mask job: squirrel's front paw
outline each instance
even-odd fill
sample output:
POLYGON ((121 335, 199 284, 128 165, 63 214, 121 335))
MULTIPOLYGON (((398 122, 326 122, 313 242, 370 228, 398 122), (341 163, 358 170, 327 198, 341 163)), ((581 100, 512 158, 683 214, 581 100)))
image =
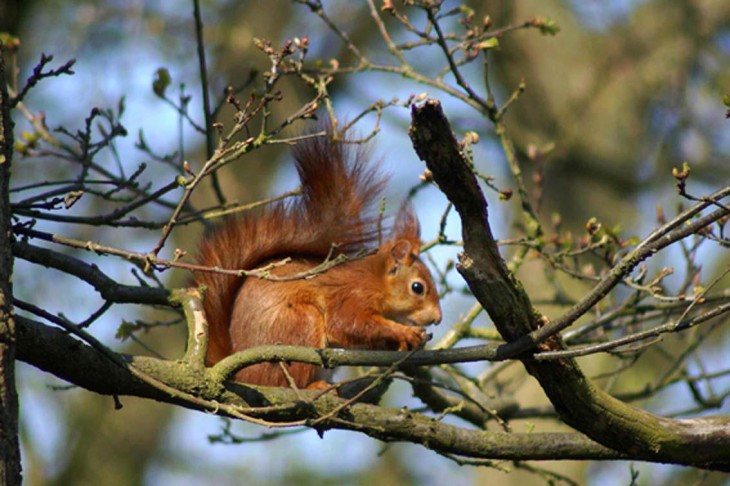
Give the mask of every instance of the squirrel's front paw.
POLYGON ((419 327, 401 325, 400 334, 398 337, 398 351, 406 351, 418 348, 427 340, 427 334, 423 328, 419 327))

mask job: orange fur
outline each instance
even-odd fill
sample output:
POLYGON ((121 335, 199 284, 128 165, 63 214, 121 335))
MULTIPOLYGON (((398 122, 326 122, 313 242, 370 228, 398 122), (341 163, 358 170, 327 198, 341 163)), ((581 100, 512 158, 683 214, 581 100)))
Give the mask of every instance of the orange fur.
MULTIPOLYGON (((350 255, 364 249, 378 250, 365 257, 348 261, 311 278, 285 281, 232 277, 206 272, 196 274, 196 283, 207 287, 204 305, 209 324, 208 364, 214 364, 233 352, 260 345, 284 344, 320 347, 408 350, 421 345, 426 335, 422 327, 441 320, 441 313, 437 291, 428 270, 418 257, 420 243, 418 222, 408 207, 402 207, 395 222, 392 238, 377 248, 378 219, 371 209, 385 183, 368 162, 365 152, 360 148, 352 155, 347 146, 321 137, 298 144, 294 150, 297 169, 302 183, 302 194, 293 201, 275 204, 259 213, 229 219, 201 242, 199 260, 203 265, 231 269, 252 269, 290 256, 292 262, 271 271, 276 276, 294 275, 320 264, 337 244, 334 253, 350 255)), ((276 386, 287 386, 287 378, 279 363, 262 363, 240 370, 236 380, 247 383, 276 386)), ((319 383, 319 367, 300 363, 285 365, 297 386, 303 387, 319 383)))

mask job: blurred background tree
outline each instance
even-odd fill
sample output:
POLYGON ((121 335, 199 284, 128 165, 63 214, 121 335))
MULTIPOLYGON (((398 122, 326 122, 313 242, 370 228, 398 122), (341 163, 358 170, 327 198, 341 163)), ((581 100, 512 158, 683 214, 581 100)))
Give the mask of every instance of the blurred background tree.
MULTIPOLYGON (((620 223, 630 234, 645 234, 655 223, 657 202, 669 212, 677 204, 670 170, 689 160, 695 182, 711 185, 730 178, 730 134, 720 99, 730 88, 730 3, 723 0, 614 0, 602 2, 516 0, 470 3, 478 20, 488 16, 494 26, 511 25, 536 16, 550 17, 561 29, 556 38, 521 30, 500 39, 500 46, 491 58, 491 82, 500 103, 524 80, 527 89, 511 107, 506 123, 520 155, 531 195, 539 202, 539 217, 547 227, 559 224, 578 235, 591 216, 610 228, 620 223)), ((50 389, 48 376, 22 365, 19 372, 24 466, 27 484, 188 484, 204 482, 226 484, 366 484, 375 480, 390 484, 478 484, 487 478, 509 484, 536 478, 528 469, 507 475, 490 469, 460 467, 439 457, 439 471, 425 473, 418 466, 425 452, 412 446, 379 446, 366 438, 343 432, 329 432, 321 443, 310 430, 283 440, 225 447, 207 445, 207 436, 220 430, 220 420, 128 397, 117 411, 110 399, 78 391, 50 389)), ((173 99, 190 96, 189 113, 200 121, 201 103, 192 3, 143 1, 4 1, 0 5, 0 29, 18 36, 22 43, 17 67, 23 80, 43 51, 59 59, 78 58, 74 78, 53 80, 31 91, 27 104, 45 112, 51 126, 77 126, 93 106, 110 106, 125 97, 127 140, 118 146, 119 159, 133 171, 139 157, 133 146, 140 129, 155 152, 191 160, 205 160, 205 138, 181 122, 177 113, 153 94, 152 81, 159 67, 168 69, 173 79, 167 94, 173 99)), ((291 1, 246 2, 202 0, 212 100, 221 100, 226 86, 242 87, 260 78, 269 67, 253 39, 269 39, 276 45, 296 36, 309 36, 310 58, 335 59, 344 66, 352 63, 354 54, 307 7, 291 1)), ((384 74, 372 74, 339 78, 328 88, 344 118, 380 99, 426 92, 443 100, 457 132, 476 131, 483 139, 475 148, 477 168, 496 178, 497 187, 512 187, 493 127, 467 105, 425 86, 384 74)), ((281 147, 271 147, 221 171, 223 192, 246 202, 290 186, 291 172, 281 147)), ((420 164, 400 164, 400 160, 416 160, 407 137, 408 110, 385 110, 376 149, 396 175, 389 190, 401 195, 416 182, 420 164)), ((375 60, 387 59, 387 50, 364 2, 325 2, 326 13, 375 60)), ((19 261, 14 284, 18 295, 47 295, 49 311, 82 316, 86 313, 73 307, 84 290, 74 283, 72 295, 57 292, 62 283, 41 278, 37 267, 19 261)), ((174 357, 184 344, 184 329, 161 327, 129 339, 117 348, 174 357)), ((628 464, 561 464, 547 467, 589 484, 629 484, 630 472, 628 464)), ((686 484, 692 479, 720 485, 721 476, 674 467, 640 465, 640 484, 686 484)), ((519 274, 532 296, 543 297, 546 277, 535 262, 527 262, 519 274)), ((496 195, 489 195, 502 236, 509 236, 518 202, 499 203, 496 195)), ((282 113, 302 105, 308 95, 302 84, 284 77, 282 113)), ((667 364, 658 351, 633 365, 639 376, 667 364)), ((727 253, 714 255, 702 271, 709 280, 729 264, 727 253)), ((676 412, 687 392, 660 398, 652 405, 658 410, 676 412)), ((18 160, 14 168, 17 181, 31 181, 38 173, 33 164, 18 160)), ((707 359, 728 366, 726 334, 715 336, 716 353, 707 359)), ((448 324, 464 311, 465 300, 454 296, 444 322, 448 324)), ((131 229, 128 247, 149 248, 150 236, 131 229)), ((195 195, 195 203, 203 208, 216 202, 212 189, 195 195)), ((201 228, 186 228, 174 234, 181 241, 195 241, 201 228)), ((103 228, 86 228, 85 240, 104 240, 103 228)), ((651 265, 671 267, 676 254, 669 252, 651 265)), ((424 222, 426 234, 435 234, 438 216, 424 222)), ((168 277, 171 285, 184 285, 187 277, 181 273, 168 277)), ((437 208, 420 199, 419 212, 433 214, 437 208)), ((478 70, 465 71, 473 85, 481 86, 478 70)), ((146 308, 141 314, 145 320, 164 319, 146 308)), ((107 338, 113 336, 119 321, 109 321, 107 338)), ((260 434, 256 428, 240 426, 241 433, 260 434)), ((395 36, 407 35, 388 19, 395 36)), ((415 66, 428 66, 430 59, 415 59, 415 66)), ((19 132, 29 127, 19 120, 19 132)))

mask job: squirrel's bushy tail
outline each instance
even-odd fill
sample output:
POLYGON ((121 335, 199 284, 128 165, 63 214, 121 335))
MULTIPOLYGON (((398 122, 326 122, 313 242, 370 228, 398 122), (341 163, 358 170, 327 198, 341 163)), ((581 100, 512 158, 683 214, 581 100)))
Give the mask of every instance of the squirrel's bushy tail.
MULTIPOLYGON (((334 255, 351 252, 372 246, 378 237, 378 216, 373 207, 384 186, 384 180, 378 173, 376 165, 370 163, 367 150, 362 146, 333 141, 329 132, 327 136, 311 138, 297 144, 293 150, 301 184, 301 195, 269 206, 262 211, 229 218, 203 239, 200 246, 198 260, 201 265, 237 270, 251 270, 273 259, 298 256, 324 259, 332 250, 334 255)), ((243 278, 208 272, 197 272, 195 279, 196 285, 206 285, 204 307, 209 325, 208 363, 213 364, 231 353, 229 330, 232 308, 243 278)))

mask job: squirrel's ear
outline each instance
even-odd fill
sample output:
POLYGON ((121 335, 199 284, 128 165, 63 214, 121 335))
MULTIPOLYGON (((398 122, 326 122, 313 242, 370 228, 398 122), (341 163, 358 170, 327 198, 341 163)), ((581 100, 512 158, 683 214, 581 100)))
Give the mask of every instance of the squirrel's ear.
POLYGON ((413 248, 411 244, 408 240, 403 239, 394 241, 392 246, 390 250, 390 254, 396 262, 408 262, 413 252, 413 248))
POLYGON ((404 240, 410 243, 410 247, 409 252, 416 256, 420 253, 420 226, 418 220, 415 215, 412 206, 405 202, 401 207, 396 217, 393 229, 393 235, 392 239, 395 241, 404 240))

